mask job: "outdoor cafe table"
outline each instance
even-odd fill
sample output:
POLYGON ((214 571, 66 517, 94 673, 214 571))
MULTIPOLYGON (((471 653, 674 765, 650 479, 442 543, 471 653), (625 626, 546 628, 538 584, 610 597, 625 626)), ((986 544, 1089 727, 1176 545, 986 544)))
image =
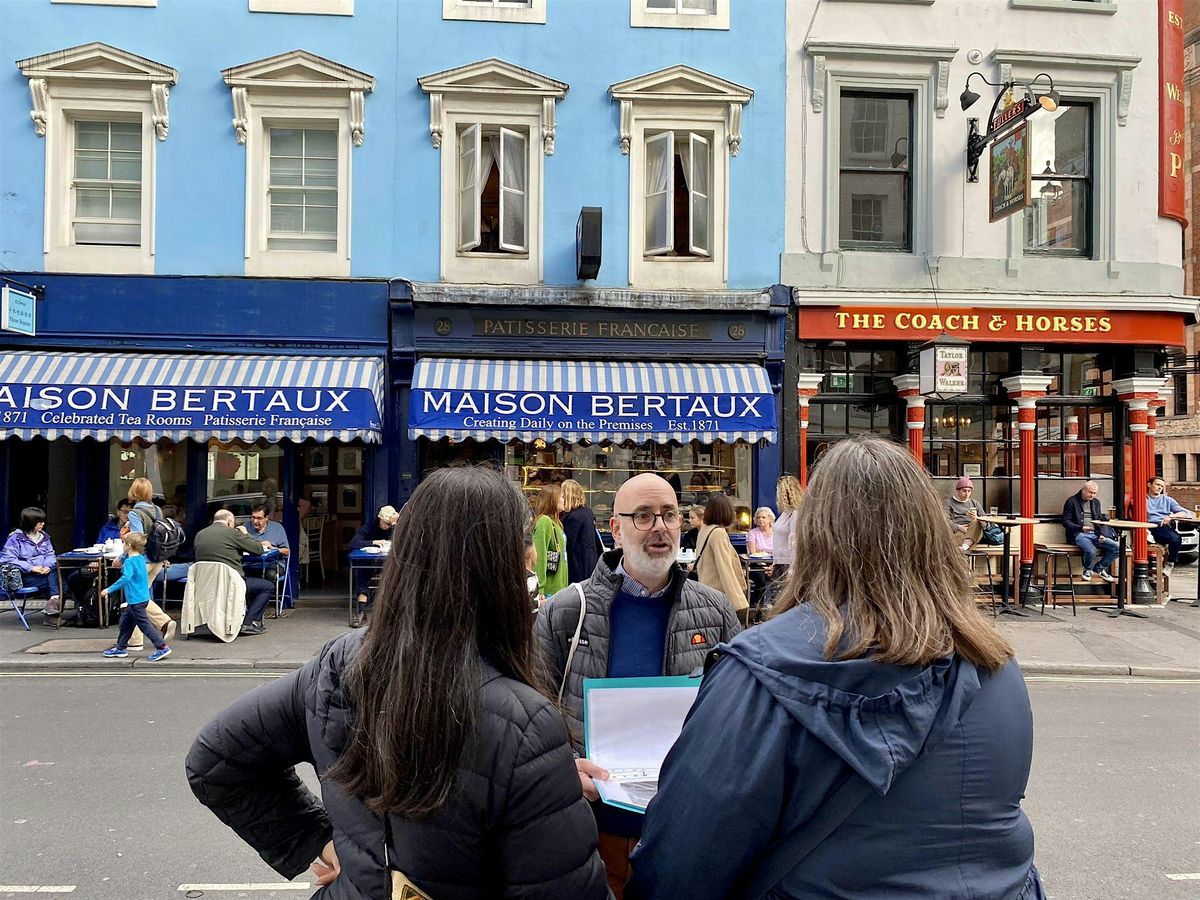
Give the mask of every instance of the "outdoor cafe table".
POLYGON ((1127 533, 1138 530, 1148 530, 1156 527, 1152 523, 1130 520, 1110 519, 1097 524, 1111 527, 1118 531, 1118 561, 1117 602, 1115 606, 1097 606, 1092 608, 1108 613, 1110 618, 1116 618, 1122 615, 1140 618, 1148 618, 1145 614, 1128 609, 1125 600, 1129 577, 1128 564, 1125 551, 1127 533))
POLYGON ((355 589, 355 574, 357 570, 371 569, 378 570, 382 568, 389 554, 380 548, 360 548, 351 551, 349 555, 349 622, 352 627, 356 610, 355 589))
MULTIPOLYGON (((97 564, 97 595, 106 588, 106 573, 110 562, 101 551, 76 550, 57 555, 57 567, 60 604, 60 611, 64 611, 67 595, 64 589, 64 569, 73 570, 84 570, 93 564, 97 564)), ((108 626, 108 604, 104 602, 97 602, 99 627, 103 628, 108 626)), ((60 613, 57 627, 61 626, 64 617, 60 613)))
POLYGON ((1027 616, 1028 614, 1009 604, 1009 597, 1013 596, 1010 558, 1012 530, 1017 527, 1038 524, 1038 519, 1007 516, 978 516, 978 521, 998 526, 1004 530, 1003 552, 1001 563, 1001 600, 997 614, 1006 614, 1020 616, 1027 616))

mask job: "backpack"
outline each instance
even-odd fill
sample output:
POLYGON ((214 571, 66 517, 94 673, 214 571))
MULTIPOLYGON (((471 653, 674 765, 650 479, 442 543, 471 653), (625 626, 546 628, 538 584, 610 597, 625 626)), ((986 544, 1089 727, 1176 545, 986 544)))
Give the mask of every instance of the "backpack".
POLYGON ((100 623, 99 614, 99 601, 97 588, 93 585, 87 591, 82 601, 77 602, 77 614, 73 624, 77 627, 98 628, 100 623))
POLYGON ((176 554, 186 539, 185 531, 176 520, 164 517, 158 507, 154 505, 152 514, 143 509, 136 509, 144 525, 147 538, 145 555, 148 562, 153 563, 166 561, 176 554))

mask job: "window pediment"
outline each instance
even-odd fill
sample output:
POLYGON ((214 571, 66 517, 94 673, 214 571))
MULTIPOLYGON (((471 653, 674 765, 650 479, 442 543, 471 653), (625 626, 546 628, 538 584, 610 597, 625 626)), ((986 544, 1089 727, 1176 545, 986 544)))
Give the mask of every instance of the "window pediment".
POLYGON ((144 99, 152 100, 154 111, 153 120, 158 140, 165 140, 168 133, 168 86, 178 82, 178 71, 166 65, 101 42, 85 44, 16 61, 17 67, 29 81, 32 103, 31 117, 37 136, 46 136, 48 106, 51 94, 69 86, 116 87, 144 99))
POLYGON ((441 149, 445 125, 445 113, 448 106, 452 108, 465 101, 475 100, 494 101, 496 105, 527 110, 540 110, 543 153, 548 156, 554 153, 555 125, 555 103, 564 98, 569 88, 568 84, 497 58, 484 60, 417 78, 418 87, 430 97, 430 129, 432 145, 441 149))
POLYGON ((233 125, 238 143, 245 144, 249 119, 249 107, 255 95, 294 98, 307 94, 323 97, 346 96, 342 106, 349 105, 353 146, 362 146, 365 133, 365 94, 375 90, 375 78, 368 74, 304 50, 297 49, 288 52, 222 70, 222 76, 231 89, 234 109, 233 125))
POLYGON ((666 106, 682 117, 686 117, 689 111, 706 107, 722 109, 726 117, 728 149, 731 156, 738 155, 741 141, 740 122, 742 108, 753 96, 754 90, 683 64, 673 66, 610 85, 610 95, 620 103, 619 137, 622 154, 628 155, 632 136, 633 107, 637 103, 655 103, 666 106))

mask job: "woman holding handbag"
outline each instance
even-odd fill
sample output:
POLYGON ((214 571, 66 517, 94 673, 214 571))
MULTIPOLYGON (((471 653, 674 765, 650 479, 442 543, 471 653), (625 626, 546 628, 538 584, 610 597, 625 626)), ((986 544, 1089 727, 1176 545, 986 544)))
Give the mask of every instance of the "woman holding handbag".
POLYGON ((533 539, 537 554, 535 573, 538 577, 540 593, 548 599, 570 583, 566 537, 561 518, 562 508, 562 488, 557 484, 548 484, 541 487, 534 504, 534 522, 533 539))
POLYGON ((696 540, 696 558, 693 568, 700 582, 725 594, 735 612, 740 615, 749 606, 746 594, 746 580, 739 557, 730 540, 727 529, 733 526, 735 519, 735 510, 728 496, 722 493, 713 493, 704 508, 704 524, 696 540))
POLYGON ((520 898, 600 900, 609 896, 592 814, 582 794, 565 725, 555 705, 536 690, 523 539, 529 530, 529 508, 519 491, 498 473, 484 468, 458 467, 437 470, 423 480, 399 515, 369 625, 336 638, 302 669, 242 696, 203 729, 187 757, 186 770, 194 794, 288 880, 313 867, 321 900, 520 898), (311 794, 293 769, 301 761, 313 765, 321 784, 321 801, 311 794))
POLYGON ((799 553, 769 620, 719 648, 677 742, 667 756, 632 864, 634 878, 625 896, 658 900, 783 897, 864 900, 897 897, 1038 900, 1045 897, 1034 862, 1034 833, 1021 808, 1032 756, 1032 717, 1026 688, 1008 643, 974 605, 971 579, 928 473, 900 446, 873 436, 839 441, 816 466, 795 523, 799 553))

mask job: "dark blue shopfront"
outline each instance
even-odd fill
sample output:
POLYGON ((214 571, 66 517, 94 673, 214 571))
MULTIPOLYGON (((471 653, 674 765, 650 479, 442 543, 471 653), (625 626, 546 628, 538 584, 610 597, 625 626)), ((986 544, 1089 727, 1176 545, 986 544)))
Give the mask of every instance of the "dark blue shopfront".
POLYGON ((779 468, 778 435, 787 291, 781 288, 696 295, 539 288, 463 288, 395 282, 392 291, 392 421, 408 439, 393 458, 402 494, 411 491, 424 471, 458 462, 492 461, 530 495, 544 484, 570 478, 579 482, 599 524, 606 526, 617 487, 636 472, 656 471, 673 484, 682 504, 701 502, 714 490, 729 494, 745 523, 758 505, 772 505, 779 468))
POLYGON ((0 507, 6 528, 13 527, 22 507, 35 504, 47 510, 47 528, 59 549, 88 545, 133 478, 148 477, 160 497, 186 518, 189 534, 206 525, 217 508, 229 508, 242 518, 256 501, 275 509, 294 547, 299 546, 300 509, 328 523, 317 552, 334 564, 347 536, 387 498, 387 464, 384 455, 388 287, 387 282, 148 276, 85 276, 11 272, 12 280, 44 287, 44 299, 38 301, 36 337, 0 332, 0 507))

